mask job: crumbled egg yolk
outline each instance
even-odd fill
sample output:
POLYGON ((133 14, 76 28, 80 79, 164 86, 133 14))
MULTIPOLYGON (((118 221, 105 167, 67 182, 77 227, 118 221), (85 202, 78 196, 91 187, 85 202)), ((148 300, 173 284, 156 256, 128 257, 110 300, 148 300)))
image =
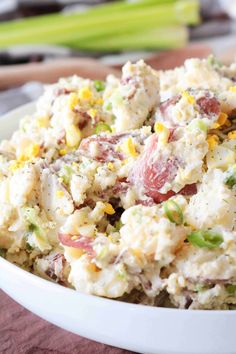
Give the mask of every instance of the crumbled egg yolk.
POLYGON ((90 263, 87 268, 89 268, 87 269, 91 272, 100 272, 98 271, 102 270, 95 265, 96 264, 90 263))
POLYGON ((96 100, 95 103, 95 104, 99 105, 103 105, 104 101, 102 98, 100 98, 96 100))
POLYGON ((91 109, 86 113, 90 114, 88 115, 94 119, 95 118, 97 114, 97 110, 95 109, 91 109))
POLYGON ((40 128, 46 128, 48 126, 49 122, 49 117, 47 116, 40 116, 42 117, 38 117, 36 121, 37 126, 40 128))
POLYGON ((74 147, 78 145, 81 140, 82 136, 81 137, 81 132, 79 128, 72 124, 66 128, 66 143, 68 147, 74 147))
POLYGON ((235 93, 236 93, 236 86, 231 86, 229 89, 230 92, 235 93))
POLYGON ((154 126, 154 130, 158 135, 158 143, 159 143, 163 145, 167 144, 169 137, 170 133, 169 129, 165 127, 162 123, 158 122, 156 122, 154 126))
POLYGON ((228 133, 228 137, 230 140, 235 139, 236 139, 236 130, 233 131, 228 133))
POLYGON ((227 119, 224 125, 227 127, 230 127, 232 124, 229 119, 227 119))
POLYGON ((107 237, 109 241, 113 242, 113 237, 110 235, 107 237))
POLYGON ((181 180, 184 181, 188 180, 191 176, 191 171, 186 170, 181 168, 179 168, 179 175, 181 176, 181 180))
POLYGON ((92 92, 89 87, 84 87, 80 89, 79 92, 79 99, 84 100, 90 100, 92 97, 92 92))
POLYGON ((56 193, 56 196, 60 198, 64 196, 64 191, 60 190, 59 189, 56 193))
POLYGON ((78 103, 79 102, 78 95, 77 97, 76 93, 72 92, 69 97, 69 109, 72 110, 73 110, 78 103))
POLYGON ((111 215, 115 214, 115 211, 113 207, 110 203, 103 203, 105 204, 104 208, 104 212, 109 215, 111 215))
POLYGON ((80 165, 79 164, 75 162, 72 162, 72 166, 76 168, 80 165))
POLYGON ((210 135, 212 136, 208 136, 207 140, 208 144, 210 150, 213 150, 216 145, 218 145, 219 141, 219 137, 216 135, 210 135))
POLYGON ((79 237, 75 235, 71 237, 71 240, 77 240, 78 238, 79 237))
POLYGON ((115 169, 115 168, 113 163, 109 162, 107 165, 108 169, 112 171, 116 170, 115 169))
POLYGON ((194 103, 195 105, 195 98, 186 91, 183 91, 182 93, 182 97, 184 97, 187 101, 188 103, 193 105, 194 103))
POLYGON ((228 116, 226 113, 222 112, 221 112, 217 121, 220 125, 221 126, 225 124, 227 120, 228 116))
POLYGON ((164 131, 164 125, 162 123, 158 122, 156 122, 154 126, 154 130, 156 133, 160 133, 164 131))
POLYGON ((121 151, 122 151, 126 154, 131 155, 133 157, 137 156, 137 152, 136 151, 135 146, 131 137, 130 137, 128 138, 127 138, 121 146, 121 151))
POLYGON ((141 258, 142 254, 141 250, 136 248, 131 250, 133 251, 132 252, 135 257, 140 258, 141 258))
POLYGON ((129 163, 129 159, 125 159, 124 160, 123 159, 121 163, 123 164, 121 165, 125 165, 129 163))
POLYGON ((62 156, 66 155, 67 154, 67 150, 65 149, 60 149, 59 151, 59 155, 62 156))
POLYGON ((217 123, 216 121, 213 125, 213 128, 216 129, 220 127, 226 123, 228 119, 228 115, 225 113, 221 112, 218 118, 217 123))
POLYGON ((29 149, 29 157, 37 157, 39 155, 40 149, 40 145, 36 144, 32 144, 29 149))
POLYGON ((214 129, 218 129, 220 126, 221 125, 217 122, 215 122, 212 127, 214 129))
POLYGON ((16 160, 12 161, 9 167, 9 169, 13 172, 14 172, 18 169, 23 167, 24 166, 24 162, 18 161, 19 160, 16 160))
POLYGON ((36 157, 38 157, 40 152, 40 145, 36 144, 33 143, 25 147, 20 155, 19 154, 18 161, 30 161, 36 157))

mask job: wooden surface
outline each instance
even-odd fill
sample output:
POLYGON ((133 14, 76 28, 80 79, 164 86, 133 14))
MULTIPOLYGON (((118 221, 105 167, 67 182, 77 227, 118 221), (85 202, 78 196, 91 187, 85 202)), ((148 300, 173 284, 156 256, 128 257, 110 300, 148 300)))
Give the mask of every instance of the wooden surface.
MULTIPOLYGON (((49 83, 56 82, 61 77, 71 76, 71 75, 76 74, 83 77, 87 77, 93 79, 104 79, 109 74, 120 75, 120 65, 110 67, 105 65, 97 60, 90 58, 68 58, 64 59, 56 59, 40 63, 23 64, 4 66, 0 66, 0 90, 24 84, 29 81, 39 81, 45 83, 49 83)), ((163 70, 170 69, 174 67, 182 65, 186 59, 193 57, 206 57, 213 51, 208 45, 195 43, 183 48, 172 50, 156 54, 150 54, 150 56, 145 59, 146 63, 158 70, 163 70)), ((228 63, 234 60, 236 53, 235 47, 229 49, 218 55, 223 62, 228 63)))
POLYGON ((24 308, 11 299, 4 293, 0 289, 0 353, 3 354, 81 354, 132 354, 132 352, 100 344, 70 333, 55 326, 41 319, 24 308))
POLYGON ((29 81, 39 81, 43 83, 54 83, 61 77, 67 77, 76 74, 85 78, 96 79, 101 80, 105 79, 108 74, 112 74, 119 76, 120 72, 116 69, 108 67, 96 60, 89 58, 67 58, 65 59, 55 59, 47 62, 39 63, 24 64, 4 66, 0 66, 0 90, 1 90, 21 85, 29 81))
MULTIPOLYGON (((57 81, 61 77, 71 76, 71 75, 76 74, 84 78, 97 79, 105 79, 108 74, 113 74, 119 77, 121 66, 110 67, 97 60, 90 58, 67 58, 65 59, 56 59, 40 63, 21 64, 5 66, 0 66, 0 90, 9 88, 21 85, 29 81, 39 81, 45 83, 52 83, 57 81)), ((156 54, 151 54, 145 61, 155 69, 169 69, 183 64, 185 59, 196 56, 199 57, 207 57, 211 51, 209 47, 204 45, 192 44, 185 48, 173 50, 156 54)))

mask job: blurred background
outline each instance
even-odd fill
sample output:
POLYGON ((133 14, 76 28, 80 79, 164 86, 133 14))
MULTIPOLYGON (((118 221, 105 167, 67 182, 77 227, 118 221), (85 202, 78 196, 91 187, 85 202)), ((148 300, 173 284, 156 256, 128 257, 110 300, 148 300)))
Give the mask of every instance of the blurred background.
POLYGON ((20 105, 36 99, 42 92, 43 84, 54 82, 60 77, 75 74, 86 77, 102 79, 111 72, 118 76, 121 66, 128 60, 134 61, 142 58, 156 69, 166 69, 181 65, 187 57, 207 57, 211 52, 224 62, 228 63, 234 61, 236 56, 236 0, 129 0, 125 1, 77 0, 0 0, 0 114, 20 105))

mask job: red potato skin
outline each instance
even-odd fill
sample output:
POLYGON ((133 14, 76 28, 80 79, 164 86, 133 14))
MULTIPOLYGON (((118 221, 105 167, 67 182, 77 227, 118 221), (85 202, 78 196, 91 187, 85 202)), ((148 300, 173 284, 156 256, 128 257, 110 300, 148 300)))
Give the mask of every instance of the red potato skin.
POLYGON ((168 122, 171 126, 175 126, 173 123, 172 118, 169 112, 169 107, 171 106, 175 106, 176 103, 180 100, 181 96, 182 95, 176 95, 161 103, 159 107, 159 111, 160 115, 163 119, 164 121, 168 122))
MULTIPOLYGON (((171 190, 164 194, 160 193, 159 190, 163 187, 166 182, 170 182, 174 179, 181 164, 174 156, 171 159, 170 157, 166 158, 162 156, 156 156, 155 152, 157 149, 158 138, 157 134, 153 134, 145 150, 130 173, 129 177, 129 181, 133 184, 139 189, 143 189, 146 196, 147 196, 153 199, 155 203, 160 203, 168 199, 176 194, 175 192, 171 190)), ((190 195, 195 194, 197 190, 196 188, 196 184, 190 184, 192 185, 187 185, 177 194, 190 195)), ((171 141, 173 141, 174 134, 172 132, 171 141)))
MULTIPOLYGON (((207 116, 209 120, 210 119, 214 119, 219 116, 221 110, 220 109, 220 103, 215 96, 211 96, 209 92, 206 92, 204 96, 201 97, 196 100, 196 108, 202 116, 207 116)), ((161 103, 159 107, 158 116, 164 120, 168 126, 176 127, 179 125, 175 123, 174 124, 172 117, 171 112, 169 108, 176 105, 180 99, 182 95, 176 95, 161 103)))
POLYGON ((94 135, 87 138, 83 139, 79 147, 78 152, 81 155, 103 163, 110 162, 108 161, 122 160, 125 158, 124 154, 116 149, 117 145, 121 143, 125 139, 129 137, 135 137, 140 139, 139 143, 143 145, 146 138, 139 135, 137 131, 132 132, 126 132, 115 134, 108 134, 94 135), (96 154, 91 154, 90 148, 92 143, 97 143, 97 150, 96 154))
POLYGON ((78 151, 81 155, 86 157, 91 158, 97 161, 102 162, 115 161, 113 160, 118 159, 122 160, 123 156, 120 152, 116 151, 115 150, 115 145, 119 142, 119 138, 111 135, 112 136, 92 136, 88 138, 82 140, 78 151), (91 156, 90 149, 90 143, 95 142, 98 146, 97 152, 96 156, 91 156))
POLYGON ((130 174, 129 179, 132 184, 136 185, 136 187, 144 189, 145 194, 153 199, 157 204, 169 198, 175 194, 175 193, 171 191, 165 194, 160 193, 159 191, 165 183, 174 179, 177 173, 177 162, 175 159, 169 160, 164 159, 160 156, 155 156, 155 152, 157 148, 158 138, 157 134, 153 134, 145 150, 137 162, 130 174))
POLYGON ((209 118, 212 116, 218 116, 220 113, 220 104, 218 100, 214 97, 210 97, 210 96, 206 94, 206 96, 199 98, 196 102, 200 109, 200 113, 206 114, 209 118))
POLYGON ((72 240, 73 235, 66 234, 62 233, 58 233, 58 238, 62 245, 74 248, 78 248, 82 250, 91 255, 94 255, 94 251, 92 245, 93 240, 91 238, 78 235, 74 235, 78 237, 76 240, 72 240))

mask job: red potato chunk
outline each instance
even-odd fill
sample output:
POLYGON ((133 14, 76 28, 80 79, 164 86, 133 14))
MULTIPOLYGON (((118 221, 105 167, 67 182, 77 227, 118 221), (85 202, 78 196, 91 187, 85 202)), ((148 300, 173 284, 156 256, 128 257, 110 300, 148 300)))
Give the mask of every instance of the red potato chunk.
MULTIPOLYGON (((160 193, 160 189, 166 184, 164 183, 170 182, 176 177, 178 170, 182 162, 178 160, 175 156, 168 156, 163 155, 157 150, 158 138, 157 134, 153 134, 146 148, 143 153, 137 161, 134 167, 131 171, 129 175, 129 181, 139 189, 143 191, 146 196, 151 197, 157 204, 168 199, 172 196, 176 194, 173 190, 169 190, 166 194, 160 193)), ((178 193, 185 195, 191 195, 196 193, 196 184, 190 184, 192 185, 187 185, 178 193)))
POLYGON ((92 245, 93 240, 91 238, 79 235, 75 235, 73 238, 73 235, 63 233, 59 233, 58 235, 59 241, 60 241, 62 245, 75 248, 78 248, 82 250, 91 255, 95 254, 94 253, 94 251, 92 245))

